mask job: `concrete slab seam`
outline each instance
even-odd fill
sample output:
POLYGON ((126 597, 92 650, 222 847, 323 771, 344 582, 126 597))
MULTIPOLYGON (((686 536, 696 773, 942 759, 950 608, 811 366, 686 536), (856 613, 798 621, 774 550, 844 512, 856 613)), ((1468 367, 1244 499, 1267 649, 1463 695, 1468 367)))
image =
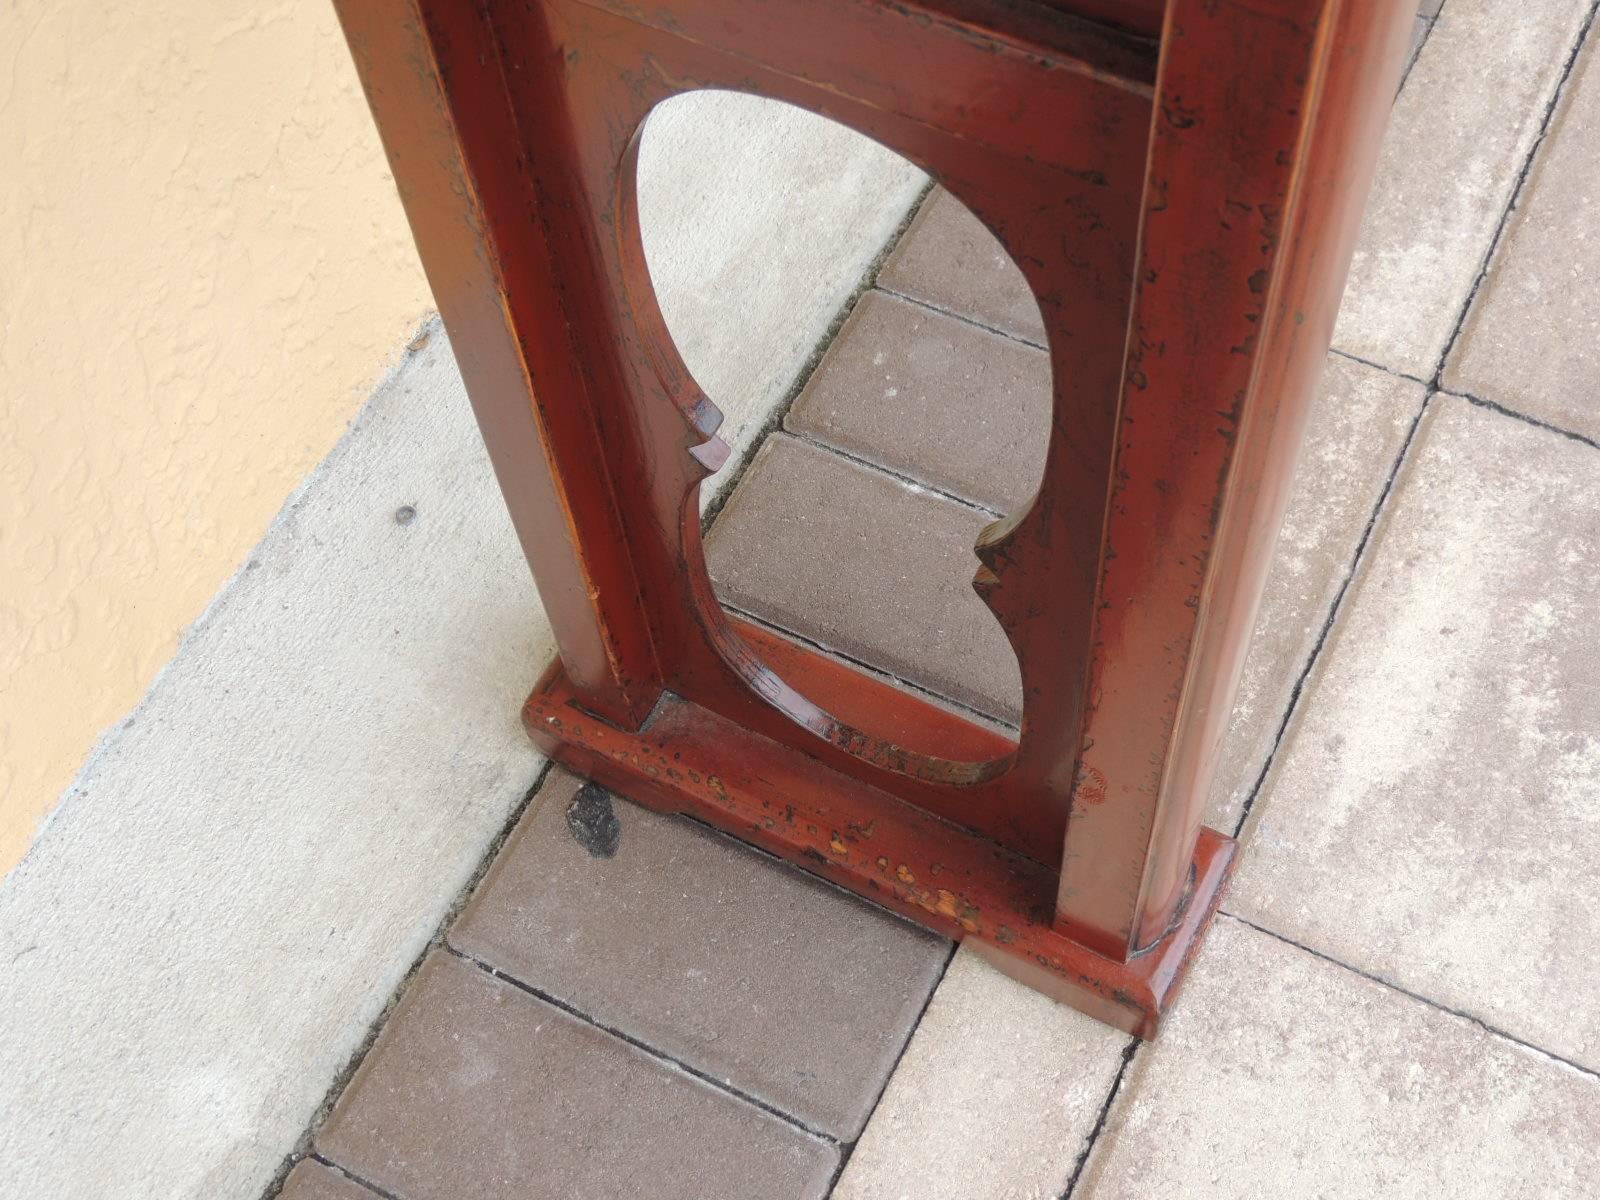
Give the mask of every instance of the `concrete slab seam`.
POLYGON ((1595 449, 1600 449, 1600 442, 1590 437, 1513 409, 1494 401, 1463 392, 1444 391, 1443 394, 1457 398, 1475 406, 1527 424, 1595 449))
POLYGON ((1274 764, 1299 705, 1306 684, 1337 621, 1347 595, 1361 568, 1365 554, 1421 425, 1438 391, 1429 390, 1410 425, 1356 546, 1314 643, 1294 683, 1273 741, 1255 782, 1246 798, 1233 831, 1233 836, 1242 840, 1244 830, 1274 764))
POLYGON ((1419 994, 1380 976, 1360 968, 1223 908, 1218 910, 1219 915, 1385 988, 1405 996, 1427 1007, 1470 1023, 1496 1038, 1505 1041, 1599 1082, 1600 1073, 1533 1043, 1502 1030, 1478 1017, 1419 994))
POLYGON ((1105 1097, 1084 1145, 1077 1158, 1065 1189, 1058 1200, 1071 1200, 1084 1173, 1093 1150, 1108 1121, 1110 1114, 1121 1091, 1126 1076, 1142 1044, 1141 1038, 1129 1037, 1127 1044, 1124 1048, 1119 1066, 1105 1097))
POLYGON ((724 1080, 703 1071, 614 1026, 600 1020, 558 996, 518 978, 446 943, 441 947, 446 953, 491 977, 541 1001, 593 1028, 643 1053, 652 1060, 750 1106, 758 1109, 805 1134, 836 1148, 842 1144, 836 1137, 809 1126, 794 1116, 724 1080))
POLYGON ((972 317, 938 305, 928 301, 899 291, 887 285, 878 285, 878 289, 886 294, 927 311, 951 318, 966 325, 1034 349, 1047 350, 1048 346, 1041 342, 1032 340, 1010 332, 992 327, 972 317))
MULTIPOLYGON (((263 1194, 263 1200, 272 1200, 281 1192, 289 1173, 298 1162, 308 1157, 323 1161, 311 1148, 314 1131, 323 1124, 386 1025, 396 1007, 431 952, 444 947, 446 935, 522 818, 531 811, 555 765, 546 759, 531 785, 487 846, 479 862, 451 902, 430 938, 407 968, 358 1044, 333 1078, 313 1116, 263 1194)), ((389 1194, 335 1164, 325 1163, 339 1170, 387 1199, 389 1194)))
POLYGON ((797 372, 789 388, 755 432, 731 469, 726 468, 701 516, 701 533, 708 531, 770 435, 783 426, 789 412, 806 387, 861 298, 876 287, 878 277, 889 257, 901 242, 913 221, 937 186, 929 179, 863 272, 856 285, 840 305, 797 372))
POLYGON ((840 1143, 839 1159, 828 1189, 830 1195, 836 1189, 861 1138, 865 1136, 866 1130, 878 1108, 891 1081, 895 1076, 906 1053, 953 961, 959 945, 952 941, 949 945, 938 975, 928 992, 915 1018, 910 1024, 907 1034, 893 1063, 885 1074, 869 1109, 860 1134, 849 1142, 840 1143))
POLYGON ((1563 66, 1560 76, 1542 115, 1538 131, 1518 173, 1507 204, 1501 214, 1468 294, 1434 369, 1430 387, 1441 390, 1443 371, 1460 337, 1478 294, 1485 281, 1545 140, 1566 92, 1580 54, 1587 42, 1600 8, 1600 0, 1596 0, 1590 6, 1563 66))
POLYGON ((319 1153, 311 1152, 305 1158, 318 1163, 363 1188, 367 1189, 382 1200, 404 1200, 402 1198, 319 1153))
POLYGON ((999 520, 1006 515, 986 506, 958 496, 935 485, 918 480, 909 475, 853 453, 814 435, 785 428, 783 433, 856 465, 892 479, 916 493, 932 495, 955 504, 965 509, 999 520))

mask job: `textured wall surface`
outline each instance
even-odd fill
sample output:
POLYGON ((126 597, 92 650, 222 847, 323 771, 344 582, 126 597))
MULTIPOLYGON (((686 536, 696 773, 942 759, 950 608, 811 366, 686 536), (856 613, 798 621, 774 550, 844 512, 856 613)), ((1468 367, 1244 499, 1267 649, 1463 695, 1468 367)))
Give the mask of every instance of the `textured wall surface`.
POLYGON ((0 448, 0 873, 12 866, 102 730, 126 713, 310 467, 326 454, 375 380, 432 305, 349 58, 328 3, 23 2, 0 6, 0 448))

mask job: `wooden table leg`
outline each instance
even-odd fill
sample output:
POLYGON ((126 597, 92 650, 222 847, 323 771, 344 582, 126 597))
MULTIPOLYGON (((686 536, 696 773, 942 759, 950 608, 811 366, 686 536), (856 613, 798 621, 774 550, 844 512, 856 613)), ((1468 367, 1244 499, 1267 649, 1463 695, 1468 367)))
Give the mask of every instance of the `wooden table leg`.
POLYGON ((1306 405, 1323 355, 1410 20, 1393 0, 1171 0, 1159 40, 1098 27, 1048 8, 972 0, 678 0, 645 5, 605 0, 466 5, 443 0, 336 0, 460 367, 562 653, 524 708, 530 734, 555 757, 649 805, 692 813, 951 936, 972 939, 1006 969, 1119 1027, 1153 1033, 1222 891, 1233 842, 1200 826, 1200 812, 1281 512, 1306 405), (640 242, 634 176, 642 121, 661 99, 702 86, 751 91, 816 111, 870 135, 925 168, 987 224, 1021 267, 1044 317, 1053 371, 1053 415, 1044 479, 1030 504, 980 538, 977 587, 1012 641, 1024 683, 1023 729, 1014 744, 820 653, 728 617, 712 595, 699 540, 698 484, 721 464, 720 415, 683 366, 657 310, 640 242))
POLYGON ((1173 0, 1168 11, 1145 198, 1138 284, 1099 590, 1080 780, 1068 832, 1058 909, 1061 930, 1108 955, 1126 957, 1161 939, 1186 903, 1197 836, 1288 494, 1306 416, 1327 351, 1381 134, 1408 42, 1407 9, 1391 2, 1234 4, 1173 0))

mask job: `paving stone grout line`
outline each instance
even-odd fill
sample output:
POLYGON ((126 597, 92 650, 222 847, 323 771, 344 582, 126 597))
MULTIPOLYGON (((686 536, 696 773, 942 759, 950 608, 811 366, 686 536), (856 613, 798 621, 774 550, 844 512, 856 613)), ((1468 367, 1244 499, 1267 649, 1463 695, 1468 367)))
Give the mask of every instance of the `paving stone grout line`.
POLYGON ((840 1158, 825 1195, 830 1197, 836 1189, 861 1138, 865 1136, 866 1131, 906 1053, 952 963, 960 945, 951 939, 944 961, 915 1018, 910 1024, 907 1035, 889 1069, 885 1074, 866 1116, 861 1132, 853 1139, 840 1145, 840 1158))
POLYGON ((1600 441, 1583 434, 1558 426, 1552 423, 1508 407, 1492 400, 1481 398, 1466 392, 1442 391, 1446 395, 1453 396, 1473 405, 1546 431, 1595 449, 1600 449, 1600 441))
POLYGON ((877 287, 877 279, 888 259, 904 238, 911 225, 936 188, 935 182, 930 178, 862 274, 855 287, 842 303, 816 342, 785 395, 775 406, 752 437, 738 460, 716 484, 714 496, 700 517, 702 534, 708 531, 753 462, 756 454, 774 432, 782 428, 793 406, 805 389, 862 297, 877 287))
POLYGON ((899 291, 887 285, 875 284, 877 290, 922 309, 944 316, 994 335, 1036 350, 1048 352, 1047 346, 1014 333, 992 327, 973 317, 945 308, 926 300, 899 291))
POLYGON ((1522 195, 1555 116, 1566 93, 1578 59, 1586 45, 1600 8, 1600 0, 1593 0, 1570 50, 1555 88, 1541 118, 1538 133, 1528 151, 1511 192, 1509 200, 1498 221, 1473 283, 1434 370, 1431 385, 1435 390, 1442 390, 1442 375, 1472 310, 1476 297, 1486 279, 1512 216, 1516 212, 1522 195))
POLYGON ((556 995, 516 977, 446 943, 441 948, 447 953, 497 980, 542 1001, 589 1026, 643 1052, 652 1059, 780 1120, 793 1128, 834 1147, 843 1145, 838 1138, 809 1126, 770 1103, 683 1061, 616 1027, 602 1021, 556 995))
POLYGON ((1439 18, 1443 14, 1444 4, 1441 2, 1440 11, 1431 17, 1423 18, 1425 29, 1422 37, 1412 51, 1405 66, 1396 96, 1402 91, 1433 32, 1439 18))
POLYGON ((1240 838, 1278 755, 1289 727, 1298 708, 1305 686, 1338 619, 1346 596, 1358 573, 1365 553, 1421 425, 1439 391, 1429 390, 1409 427, 1363 530, 1316 639, 1292 687, 1271 746, 1235 824, 1233 837, 1240 838))
POLYGON ((1419 384, 1425 387, 1429 386, 1428 381, 1400 370, 1341 349, 1336 346, 1330 346, 1329 352, 1347 360, 1381 372, 1396 378, 1419 384))
POLYGON ((1071 1200, 1085 1171, 1092 1151, 1108 1121, 1110 1113, 1121 1090, 1127 1073, 1143 1042, 1140 1038, 1130 1036, 1122 1052, 1121 1061, 1084 1145, 1077 1158, 1065 1189, 1058 1200, 1071 1200))
POLYGON ((811 434, 795 431, 785 426, 782 431, 787 436, 806 443, 824 452, 893 479, 919 494, 930 494, 996 520, 1002 520, 1006 515, 986 506, 959 496, 887 466, 859 456, 811 434))
POLYGON ((367 1189, 383 1200, 402 1200, 402 1198, 317 1152, 313 1151, 306 1155, 307 1159, 318 1163, 335 1172, 359 1186, 367 1189))
POLYGON ((1374 983, 1403 995, 1425 1006, 1458 1018, 1476 1026, 1493 1036, 1536 1054, 1600 1082, 1600 1071, 1580 1064, 1499 1028, 1470 1013, 1438 1002, 1373 973, 1369 972, 1223 908, 1218 910, 1219 915, 1374 983))
POLYGON ((836 658, 890 683, 960 711, 958 715, 970 716, 1007 733, 1016 734, 1020 727, 1010 722, 948 697, 925 686, 902 678, 875 665, 833 648, 809 636, 789 629, 731 603, 722 601, 724 609, 754 623, 836 658))
POLYGON ((530 810, 556 765, 553 760, 547 760, 539 769, 533 782, 490 842, 484 854, 451 902, 431 936, 392 991, 360 1042, 332 1081, 297 1142, 263 1192, 263 1200, 272 1200, 280 1194, 290 1171, 302 1159, 316 1156, 311 1145, 315 1130, 321 1126, 361 1065, 430 953, 444 945, 446 935, 517 825, 530 810))

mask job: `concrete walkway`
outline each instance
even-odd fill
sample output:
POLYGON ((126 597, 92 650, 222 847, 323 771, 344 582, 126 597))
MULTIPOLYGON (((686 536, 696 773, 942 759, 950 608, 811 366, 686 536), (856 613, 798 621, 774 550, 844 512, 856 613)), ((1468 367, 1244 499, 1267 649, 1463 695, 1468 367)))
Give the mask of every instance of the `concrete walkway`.
MULTIPOLYGON (((660 817, 551 771, 465 910, 437 943, 284 1189, 286 1198, 480 1196, 949 1198, 1590 1196, 1600 1184, 1600 970, 1588 949, 1600 931, 1600 660, 1592 649, 1600 552, 1600 375, 1587 296, 1600 262, 1587 211, 1600 135, 1600 78, 1587 3, 1524 5, 1510 37, 1493 5, 1449 0, 1403 90, 1209 815, 1246 844, 1238 876, 1175 1013, 1156 1042, 1142 1045, 1016 986, 967 954, 691 822, 660 817)), ((1018 715, 1016 663, 969 584, 974 532, 1032 492, 1049 380, 1036 311, 1014 267, 958 203, 935 192, 741 479, 707 538, 712 576, 726 605, 999 724, 1018 715)))

